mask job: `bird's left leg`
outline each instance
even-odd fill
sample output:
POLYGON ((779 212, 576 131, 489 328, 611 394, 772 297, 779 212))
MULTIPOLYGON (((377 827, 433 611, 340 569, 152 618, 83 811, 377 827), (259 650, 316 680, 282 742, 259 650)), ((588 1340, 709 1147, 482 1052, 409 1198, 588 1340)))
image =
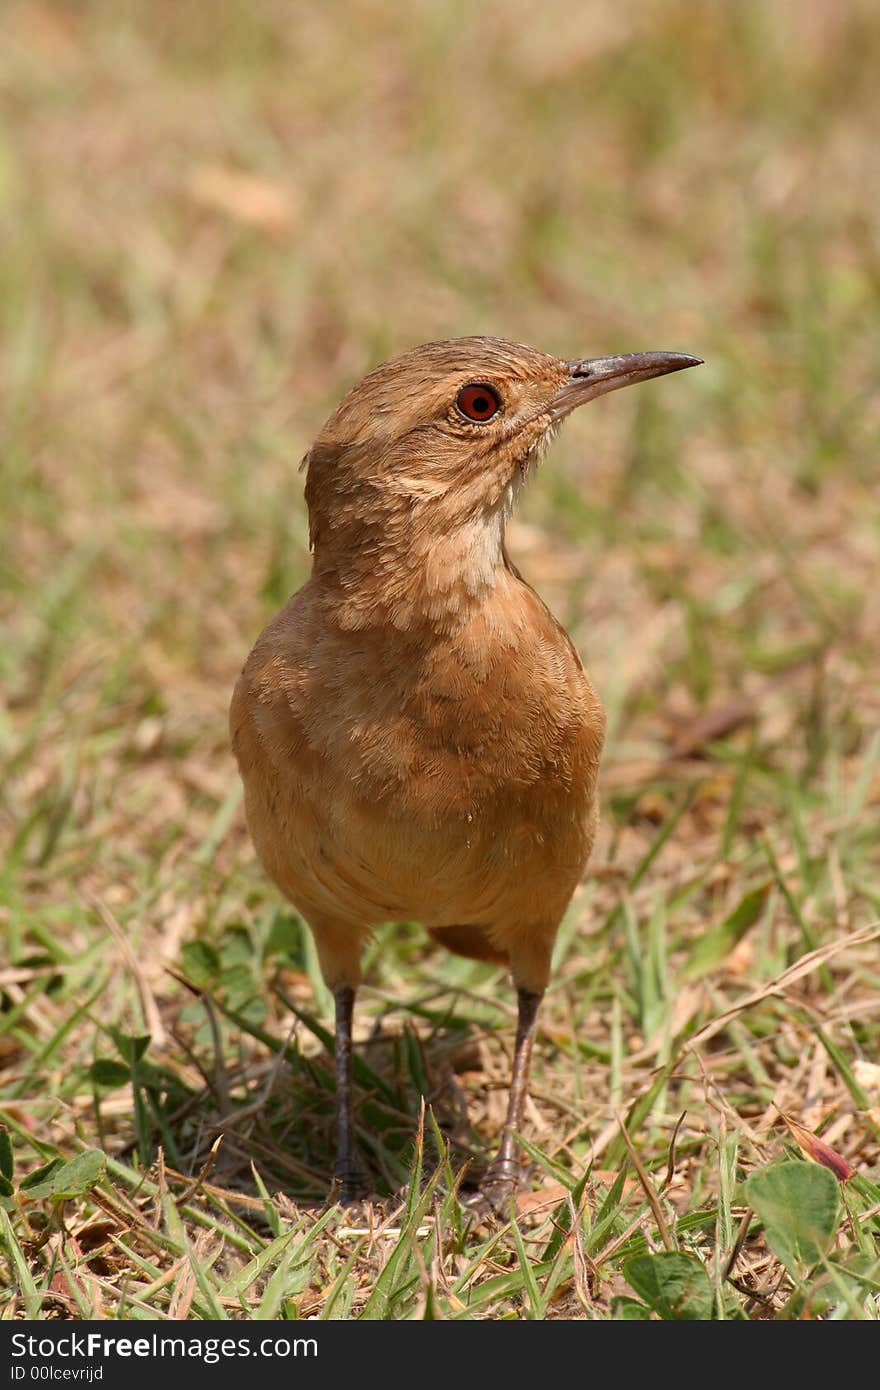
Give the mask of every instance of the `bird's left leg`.
POLYGON ((490 1165, 482 1182, 482 1191, 493 1207, 503 1206, 515 1188, 520 1170, 516 1135, 521 1128, 528 1087, 530 1065, 537 1015, 543 992, 536 992, 520 987, 517 992, 518 1002, 518 1022, 509 1094, 507 1113, 498 1154, 490 1165))

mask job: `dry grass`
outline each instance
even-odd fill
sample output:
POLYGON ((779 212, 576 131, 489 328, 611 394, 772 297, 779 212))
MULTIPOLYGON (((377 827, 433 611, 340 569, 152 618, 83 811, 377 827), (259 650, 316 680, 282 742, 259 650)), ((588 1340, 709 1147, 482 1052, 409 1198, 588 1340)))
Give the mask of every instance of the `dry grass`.
POLYGON ((0 714, 0 909, 8 947, 0 964, 0 1103, 15 1146, 15 1179, 53 1158, 99 1147, 109 1165, 89 1194, 68 1201, 5 1199, 6 1317, 635 1317, 631 1260, 642 1251, 680 1250, 706 1267, 718 1316, 876 1316, 880 1083, 877 941, 880 730, 876 324, 880 301, 875 95, 880 23, 871 1, 798 7, 595 4, 539 11, 519 0, 444 5, 229 3, 216 16, 165 0, 9 0, 0 19, 0 289, 2 710, 0 714), (564 926, 539 1040, 526 1142, 534 1179, 514 1222, 475 1230, 455 1199, 455 1175, 498 1135, 512 1015, 508 986, 490 969, 430 953, 415 926, 380 932, 360 1005, 362 1122, 382 1199, 357 1224, 324 1201, 333 1093, 323 1036, 329 1014, 308 938, 259 873, 246 837, 225 732, 227 695, 252 636, 308 569, 298 458, 341 390, 377 359, 418 340, 474 331, 499 333, 566 354, 667 347, 705 356, 701 372, 590 406, 557 443, 510 533, 511 552, 571 631, 610 710, 603 828, 592 871, 564 926), (821 1134, 857 1168, 827 1256, 786 1270, 748 1209, 742 1181, 784 1155, 780 1109, 821 1134), (827 953, 777 990, 772 983, 814 949, 827 953), (415 1148, 422 1094, 433 1108, 415 1148), (151 1035, 144 1058, 124 1040, 151 1035))

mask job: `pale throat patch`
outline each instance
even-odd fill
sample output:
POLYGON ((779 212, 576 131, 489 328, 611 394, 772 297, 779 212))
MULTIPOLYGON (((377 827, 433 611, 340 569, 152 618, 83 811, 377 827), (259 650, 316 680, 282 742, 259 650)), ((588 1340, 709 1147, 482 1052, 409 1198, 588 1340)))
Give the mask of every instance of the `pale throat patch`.
MULTIPOLYGON (((506 566, 504 544, 506 523, 531 469, 543 455, 556 432, 556 425, 551 425, 542 432, 514 467, 512 475, 493 505, 478 501, 467 517, 447 530, 426 527, 414 536, 409 559, 422 578, 422 592, 428 601, 428 615, 437 618, 462 611, 462 601, 465 595, 476 599, 494 588, 506 566)), ((407 488, 426 497, 432 490, 436 496, 436 485, 412 486, 417 480, 406 478, 407 488)), ((402 625, 409 612, 408 606, 399 616, 402 625)))
POLYGON ((505 527, 531 468, 544 456, 557 432, 557 427, 554 423, 540 435, 524 456, 504 490, 500 500, 492 510, 481 511, 470 519, 468 523, 446 539, 443 550, 446 562, 455 564, 468 592, 475 595, 495 585, 499 571, 504 566, 504 547, 505 527))

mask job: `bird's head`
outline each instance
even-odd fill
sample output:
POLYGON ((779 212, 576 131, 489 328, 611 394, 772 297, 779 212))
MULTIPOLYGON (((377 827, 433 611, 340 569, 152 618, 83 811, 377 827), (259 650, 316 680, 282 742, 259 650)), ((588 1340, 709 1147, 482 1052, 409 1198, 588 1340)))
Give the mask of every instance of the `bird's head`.
POLYGON ((520 344, 489 337, 470 337, 423 344, 377 367, 347 394, 323 427, 305 459, 312 543, 319 563, 322 551, 334 551, 333 564, 339 564, 343 547, 349 561, 397 545, 411 555, 461 536, 497 535, 499 552, 503 525, 518 486, 566 416, 583 403, 608 392, 700 363, 698 358, 677 353, 657 352, 565 361, 520 344))

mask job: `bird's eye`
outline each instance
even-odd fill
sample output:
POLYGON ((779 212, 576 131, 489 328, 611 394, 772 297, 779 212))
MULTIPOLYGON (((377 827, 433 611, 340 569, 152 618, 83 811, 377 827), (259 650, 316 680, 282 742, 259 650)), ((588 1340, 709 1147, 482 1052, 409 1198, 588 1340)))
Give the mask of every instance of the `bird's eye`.
POLYGON ((500 410, 500 400, 494 388, 485 384, 468 384, 461 389, 456 397, 455 404, 459 413, 469 420, 482 423, 491 420, 500 410))

